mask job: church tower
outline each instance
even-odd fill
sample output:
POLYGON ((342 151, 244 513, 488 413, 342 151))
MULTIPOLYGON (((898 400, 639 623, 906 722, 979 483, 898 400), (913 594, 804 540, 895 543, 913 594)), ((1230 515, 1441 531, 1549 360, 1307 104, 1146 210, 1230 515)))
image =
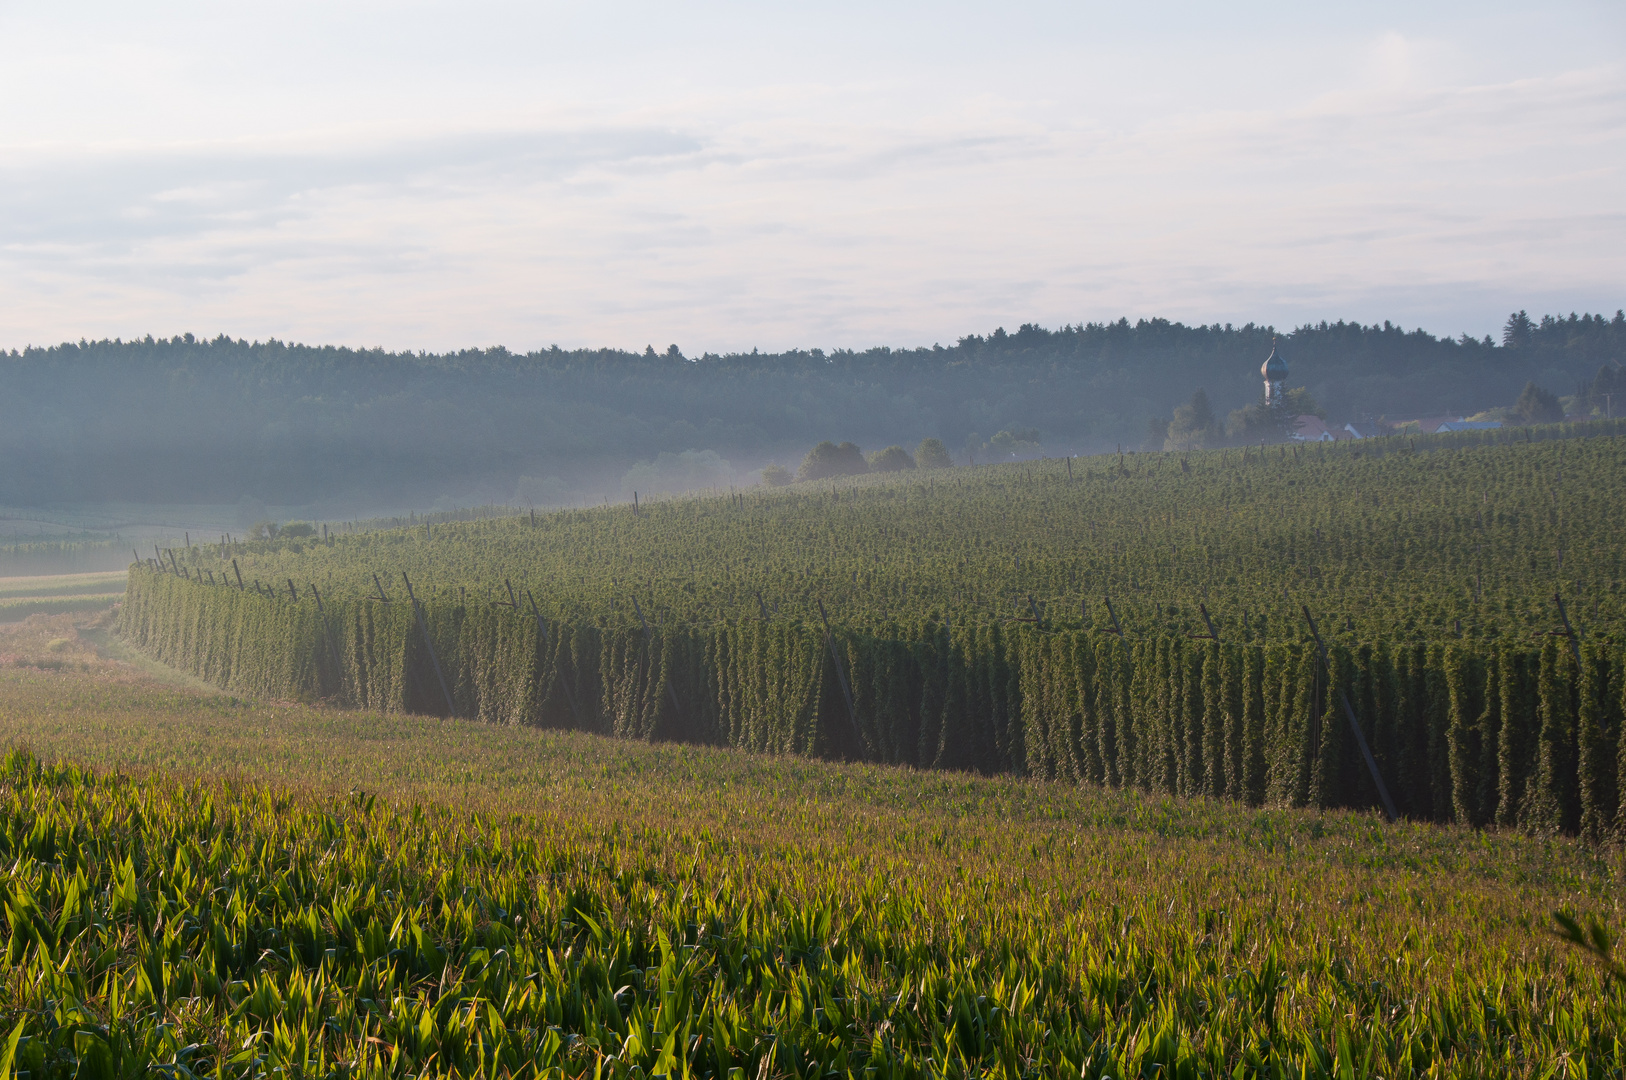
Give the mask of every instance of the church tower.
POLYGON ((1265 401, 1268 406, 1274 408, 1283 405, 1283 385, 1288 375, 1288 365, 1277 349, 1274 338, 1272 351, 1261 367, 1261 373, 1264 379, 1265 401))

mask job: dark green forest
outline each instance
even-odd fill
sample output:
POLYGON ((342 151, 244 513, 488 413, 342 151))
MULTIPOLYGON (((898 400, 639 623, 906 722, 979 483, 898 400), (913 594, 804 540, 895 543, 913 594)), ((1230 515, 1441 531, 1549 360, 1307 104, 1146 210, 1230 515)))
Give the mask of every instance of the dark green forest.
POLYGON ((633 463, 687 450, 713 450, 741 473, 775 461, 794 467, 810 444, 847 439, 867 449, 937 437, 962 461, 965 446, 1003 431, 1036 432, 1041 453, 1055 455, 1141 446, 1149 425, 1202 388, 1220 416, 1257 398, 1259 365, 1275 341, 1293 367, 1288 385, 1305 387, 1334 422, 1472 412, 1512 404, 1530 381, 1562 396, 1605 385, 1626 358, 1626 316, 1511 317, 1500 342, 1339 321, 1279 332, 1267 325, 1190 326, 1159 319, 970 334, 948 347, 685 356, 676 344, 663 351, 473 349, 437 355, 184 336, 73 343, 0 353, 0 504, 31 505, 93 501, 370 505, 526 501, 515 486, 521 477, 558 478, 548 490, 578 498, 618 493, 619 479, 633 463))

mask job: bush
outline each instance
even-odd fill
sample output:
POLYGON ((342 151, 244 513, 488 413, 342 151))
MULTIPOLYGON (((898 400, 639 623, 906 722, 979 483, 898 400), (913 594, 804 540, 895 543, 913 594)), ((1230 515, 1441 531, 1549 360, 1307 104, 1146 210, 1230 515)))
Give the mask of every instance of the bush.
POLYGON ((317 534, 317 529, 313 524, 303 521, 291 521, 281 526, 276 536, 283 539, 291 539, 312 537, 317 534))
POLYGON ((732 466, 714 451, 709 450, 686 450, 680 453, 662 452, 652 461, 642 461, 635 464, 624 474, 621 484, 623 496, 630 498, 635 491, 648 495, 658 493, 677 493, 727 487, 734 478, 732 466))
POLYGON ((921 441, 914 454, 915 463, 918 468, 927 469, 948 468, 953 466, 952 459, 942 441, 936 438, 927 438, 921 441))
POLYGON ((1042 450, 1038 429, 1001 430, 991 438, 986 446, 985 451, 990 457, 1002 460, 1017 460, 1039 456, 1042 450))
POLYGON ((917 463, 901 446, 893 445, 870 455, 868 459, 869 470, 875 472, 890 472, 916 469, 917 463))
POLYGON ((1564 411, 1557 397, 1549 391, 1537 386, 1533 381, 1527 383, 1513 409, 1526 424, 1558 423, 1564 421, 1564 411))
POLYGON ((783 466, 773 462, 761 470, 761 478, 767 485, 776 487, 788 485, 793 482, 793 475, 783 466))
POLYGON ((838 476, 859 475, 869 472, 869 468, 859 447, 848 441, 838 445, 824 440, 811 449, 796 473, 797 481, 815 480, 838 476))
POLYGON ((1205 392, 1199 388, 1193 395, 1189 403, 1175 408, 1173 419, 1169 426, 1163 449, 1169 451, 1186 451, 1202 449, 1217 444, 1220 440, 1220 428, 1205 392))

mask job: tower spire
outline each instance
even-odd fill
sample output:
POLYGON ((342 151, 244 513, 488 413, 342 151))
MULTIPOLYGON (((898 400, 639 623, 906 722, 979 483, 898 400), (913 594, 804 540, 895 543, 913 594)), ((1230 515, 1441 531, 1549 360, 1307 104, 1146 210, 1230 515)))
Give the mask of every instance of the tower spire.
POLYGON ((1261 374, 1264 380, 1265 403, 1273 407, 1281 405, 1283 398, 1282 385, 1288 375, 1288 365, 1277 349, 1277 336, 1272 336, 1272 351, 1261 367, 1261 374))

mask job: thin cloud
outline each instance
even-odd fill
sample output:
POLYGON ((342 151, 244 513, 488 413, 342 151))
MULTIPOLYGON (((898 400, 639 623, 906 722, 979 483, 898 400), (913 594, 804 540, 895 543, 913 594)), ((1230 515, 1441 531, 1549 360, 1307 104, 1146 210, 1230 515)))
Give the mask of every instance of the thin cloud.
POLYGON ((573 113, 568 125, 544 107, 535 119, 434 120, 443 134, 400 137, 403 120, 364 139, 301 131, 240 138, 51 147, 14 140, 0 154, 0 331, 7 345, 85 334, 200 330, 418 348, 501 341, 513 347, 679 340, 688 350, 927 343, 994 326, 1156 314, 1196 321, 1408 318, 1442 332, 1475 331, 1544 295, 1613 311, 1626 270, 1626 215, 1616 209, 1626 157, 1626 72, 1608 64, 1488 81, 1441 78, 1450 50, 1431 38, 1395 32, 1356 49, 1350 79, 1249 104, 1183 87, 1176 103, 1132 117, 1106 87, 1000 86, 1017 68, 915 87, 905 78, 688 88, 573 113))

